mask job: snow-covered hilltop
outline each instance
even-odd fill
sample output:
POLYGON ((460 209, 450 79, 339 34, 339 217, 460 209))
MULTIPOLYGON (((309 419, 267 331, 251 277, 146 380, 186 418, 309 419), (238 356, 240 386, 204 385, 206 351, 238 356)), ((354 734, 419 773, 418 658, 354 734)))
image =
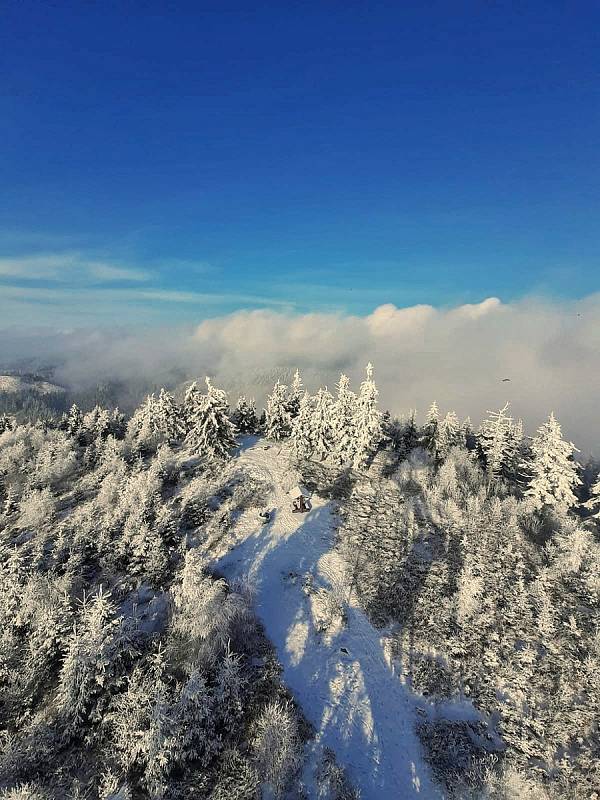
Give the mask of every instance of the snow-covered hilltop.
POLYGON ((289 386, 277 381, 262 413, 245 396, 231 409, 226 394, 207 379, 177 397, 165 389, 149 396, 129 418, 114 408, 72 409, 55 419, 46 415, 37 423, 0 413, 0 787, 11 800, 30 798, 258 798, 442 798, 479 800, 591 798, 600 782, 598 661, 600 612, 600 482, 596 463, 580 467, 553 414, 530 438, 506 406, 490 413, 478 429, 432 404, 422 425, 415 414, 396 420, 380 409, 372 365, 356 389, 343 374, 333 393, 323 386, 311 395, 297 371, 289 386))
POLYGON ((54 384, 42 379, 29 379, 14 375, 0 375, 0 393, 4 392, 12 394, 17 394, 27 392, 34 392, 43 395, 60 395, 65 393, 65 389, 58 385, 54 384))

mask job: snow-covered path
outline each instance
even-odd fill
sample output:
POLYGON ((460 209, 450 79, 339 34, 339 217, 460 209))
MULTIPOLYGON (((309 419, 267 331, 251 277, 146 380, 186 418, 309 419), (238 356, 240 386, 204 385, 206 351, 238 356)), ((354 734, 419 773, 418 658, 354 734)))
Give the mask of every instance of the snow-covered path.
POLYGON ((316 730, 315 750, 330 746, 364 800, 387 798, 394 800, 443 798, 442 792, 432 784, 414 729, 415 709, 410 693, 391 672, 385 660, 379 634, 353 602, 347 610, 347 623, 323 634, 318 627, 318 590, 335 588, 342 594, 345 572, 343 560, 333 549, 331 506, 315 496, 309 514, 291 514, 286 454, 278 455, 278 446, 265 450, 262 439, 241 452, 234 466, 269 481, 274 485, 269 507, 276 510, 269 524, 260 526, 255 509, 245 513, 236 521, 229 551, 219 555, 213 565, 229 579, 248 577, 256 589, 256 608, 283 666, 283 679, 316 730), (307 574, 312 590, 306 589, 307 574))

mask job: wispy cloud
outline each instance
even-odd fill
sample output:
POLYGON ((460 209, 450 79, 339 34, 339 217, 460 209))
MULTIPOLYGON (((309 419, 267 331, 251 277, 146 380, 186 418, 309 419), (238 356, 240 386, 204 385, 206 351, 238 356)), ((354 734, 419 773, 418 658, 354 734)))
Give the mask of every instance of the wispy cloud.
POLYGON ((294 307, 294 303, 259 295, 232 293, 220 293, 185 291, 146 288, 148 289, 114 288, 75 287, 71 288, 43 287, 3 286, 1 290, 3 298, 16 301, 54 303, 61 305, 75 299, 82 301, 120 303, 147 301, 174 304, 188 304, 217 305, 225 303, 256 305, 290 309, 294 307))
MULTIPOLYGON (((154 270, 132 266, 74 251, 0 257, 0 318, 8 324, 17 321, 24 313, 37 314, 41 317, 40 322, 54 324, 62 313, 64 323, 79 322, 82 316, 100 321, 117 315, 132 322, 149 321, 166 318, 166 308, 186 308, 185 314, 196 313, 196 319, 210 311, 214 314, 240 306, 291 309, 295 308, 295 303, 268 295, 232 291, 181 289, 164 283, 174 280, 168 269, 177 266, 177 273, 188 279, 192 276, 197 280, 216 269, 206 262, 177 260, 154 270)), ((174 318, 181 318, 180 314, 174 314, 174 318)))
POLYGON ((57 255, 43 255, 0 258, 0 276, 10 278, 27 279, 64 280, 65 272, 72 269, 74 264, 72 255, 65 254, 57 255))
POLYGON ((85 265, 90 275, 99 281, 110 282, 124 281, 131 282, 145 282, 150 281, 153 277, 153 273, 147 270, 132 268, 119 267, 103 263, 97 263, 93 262, 85 265))
POLYGON ((21 325, 25 319, 35 324, 55 327, 125 325, 131 327, 143 325, 173 325, 177 322, 192 322, 202 318, 215 316, 240 307, 279 309, 283 311, 292 311, 295 306, 291 303, 259 295, 236 293, 187 291, 156 288, 146 284, 142 286, 124 285, 92 285, 74 286, 63 283, 55 283, 48 286, 3 284, 0 279, 0 326, 21 325))
POLYGON ((143 269, 92 259, 78 252, 58 252, 0 258, 0 277, 24 280, 39 280, 63 283, 79 282, 83 283, 94 282, 106 283, 121 282, 148 282, 154 277, 154 273, 143 269))

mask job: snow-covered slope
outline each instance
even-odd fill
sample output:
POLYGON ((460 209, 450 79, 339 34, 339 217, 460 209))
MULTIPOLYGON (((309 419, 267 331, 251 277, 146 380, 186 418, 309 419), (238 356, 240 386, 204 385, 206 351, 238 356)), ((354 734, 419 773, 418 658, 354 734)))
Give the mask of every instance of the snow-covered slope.
MULTIPOLYGON (((407 689, 392 675, 384 655, 380 636, 351 598, 346 612, 347 624, 336 624, 329 613, 337 598, 347 599, 349 589, 346 566, 333 547, 332 507, 314 496, 309 514, 292 514, 287 491, 293 484, 287 453, 276 444, 267 449, 261 439, 242 450, 231 466, 268 481, 273 487, 269 505, 275 511, 269 524, 261 525, 255 510, 247 511, 236 521, 231 538, 217 554, 213 565, 230 580, 248 578, 256 591, 256 608, 284 668, 283 678, 317 732, 311 760, 314 765, 325 747, 331 747, 364 800, 444 797, 440 789, 434 787, 414 730, 415 706, 407 689), (325 629, 321 622, 327 616, 332 624, 325 629)), ((307 769, 307 791, 311 794, 310 774, 307 769)))
POLYGON ((48 382, 44 380, 28 380, 18 376, 4 375, 0 375, 0 392, 4 392, 14 394, 27 391, 33 391, 43 395, 56 395, 64 393, 65 389, 62 387, 48 382))

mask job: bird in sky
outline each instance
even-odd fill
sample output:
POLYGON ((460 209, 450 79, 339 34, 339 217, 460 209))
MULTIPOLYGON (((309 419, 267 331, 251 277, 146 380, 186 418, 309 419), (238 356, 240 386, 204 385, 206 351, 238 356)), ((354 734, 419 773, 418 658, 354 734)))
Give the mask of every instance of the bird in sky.
POLYGON ((512 380, 508 378, 503 378, 501 382, 509 382, 512 380))

